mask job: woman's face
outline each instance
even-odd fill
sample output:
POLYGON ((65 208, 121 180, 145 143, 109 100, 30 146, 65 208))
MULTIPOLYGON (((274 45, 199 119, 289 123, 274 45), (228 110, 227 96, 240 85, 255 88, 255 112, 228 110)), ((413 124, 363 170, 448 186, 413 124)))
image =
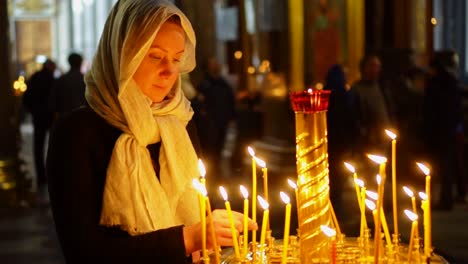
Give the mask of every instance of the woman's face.
POLYGON ((162 102, 173 86, 179 75, 179 66, 180 60, 184 52, 185 44, 185 34, 181 26, 171 22, 165 22, 161 27, 154 39, 151 46, 135 73, 133 77, 143 93, 147 96, 154 102, 162 102))

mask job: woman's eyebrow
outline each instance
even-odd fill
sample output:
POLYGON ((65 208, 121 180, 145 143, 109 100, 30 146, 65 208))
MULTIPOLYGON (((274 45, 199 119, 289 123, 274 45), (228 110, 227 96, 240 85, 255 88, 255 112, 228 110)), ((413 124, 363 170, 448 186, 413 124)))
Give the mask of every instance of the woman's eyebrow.
MULTIPOLYGON (((165 52, 169 52, 169 51, 157 45, 153 45, 150 47, 151 49, 155 48, 159 49, 165 52)), ((175 53, 178 54, 185 52, 184 51, 186 50, 184 49, 175 53)))

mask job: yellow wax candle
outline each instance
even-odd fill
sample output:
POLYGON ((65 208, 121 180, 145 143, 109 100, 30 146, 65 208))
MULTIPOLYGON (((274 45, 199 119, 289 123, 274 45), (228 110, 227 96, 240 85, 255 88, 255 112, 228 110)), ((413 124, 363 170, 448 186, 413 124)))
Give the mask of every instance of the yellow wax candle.
POLYGON ((352 173, 353 173, 354 184, 356 193, 356 195, 360 211, 362 208, 362 201, 360 196, 359 187, 358 181, 360 181, 357 177, 357 173, 355 172, 355 168, 350 164, 346 162, 344 162, 345 167, 352 173))
POLYGON ((422 163, 417 163, 418 166, 421 170, 426 176, 425 186, 425 190, 427 197, 426 202, 427 200, 427 203, 424 222, 425 220, 427 226, 427 230, 425 230, 424 239, 424 250, 426 258, 430 258, 432 254, 432 238, 431 231, 432 227, 431 204, 431 182, 430 169, 427 167, 422 163))
POLYGON ((392 245, 391 237, 389 231, 386 219, 383 208, 382 209, 380 213, 380 219, 382 224, 382 228, 384 232, 385 237, 387 245, 392 245))
POLYGON ((244 205, 243 228, 243 250, 242 254, 244 258, 246 258, 248 253, 248 217, 249 207, 248 192, 246 188, 242 185, 240 185, 240 190, 244 199, 244 205))
POLYGON ((331 264, 335 264, 336 262, 336 239, 336 231, 328 226, 322 225, 320 227, 322 231, 326 236, 330 238, 330 262, 331 264))
POLYGON ((261 206, 264 210, 262 224, 260 240, 260 250, 262 258, 261 264, 262 262, 263 264, 263 259, 265 247, 265 243, 267 226, 268 221, 269 217, 269 205, 267 201, 260 196, 258 196, 258 200, 261 206))
POLYGON ((231 207, 229 202, 227 193, 223 186, 219 186, 219 190, 222 196, 225 201, 225 205, 230 223, 232 235, 232 240, 236 259, 240 259, 239 244, 238 246, 237 232, 235 228, 234 219, 233 219, 231 207))
POLYGON ((410 237, 410 241, 408 251, 408 255, 407 260, 408 258, 408 263, 411 263, 411 256, 413 251, 414 241, 418 227, 418 223, 417 219, 418 219, 417 215, 413 212, 409 210, 405 210, 405 213, 412 222, 412 225, 410 237))
POLYGON ((422 201, 421 202, 421 207, 423 211, 423 218, 424 238, 424 254, 426 258, 430 258, 430 255, 431 253, 428 247, 426 247, 426 243, 428 234, 428 224, 427 205, 428 207, 427 200, 427 195, 423 192, 419 192, 419 195, 422 201))
POLYGON ((213 246, 215 254, 215 263, 218 264, 220 263, 220 250, 218 246, 216 235, 214 231, 214 224, 211 211, 211 205, 209 199, 207 195, 206 200, 207 217, 210 227, 211 231, 212 229, 211 236, 213 242, 213 246))
POLYGON ((283 192, 280 192, 280 194, 281 198, 286 205, 285 212, 285 224, 284 228, 283 245, 283 250, 282 255, 281 264, 286 264, 287 260, 289 239, 290 221, 291 213, 291 208, 290 199, 288 195, 283 192))
POLYGON ((416 201, 413 191, 409 188, 405 186, 403 186, 403 189, 406 194, 411 198, 412 205, 412 209, 416 214, 417 210, 416 205, 416 201))
MULTIPOLYGON (((262 160, 256 157, 255 159, 257 164, 262 168, 263 184, 263 188, 264 196, 266 201, 269 202, 268 191, 268 169, 267 169, 265 161, 262 160)), ((267 228, 268 230, 270 229, 269 224, 269 220, 268 218, 267 224, 267 228)))
MULTIPOLYGON (((386 175, 385 171, 386 163, 387 159, 384 157, 368 154, 368 157, 373 161, 379 164, 379 173, 381 178, 380 182, 378 186, 378 190, 377 211, 377 215, 380 215, 381 210, 383 201, 384 192, 384 188, 386 175)), ((374 239, 374 263, 379 263, 380 252, 379 251, 379 243, 380 239, 374 239)), ((375 226, 375 234, 374 238, 376 238, 380 236, 381 224, 380 217, 377 217, 377 220, 375 226)))
POLYGON ((360 202, 361 200, 360 207, 361 216, 360 231, 360 236, 363 237, 364 235, 364 230, 367 229, 367 222, 365 212, 365 203, 364 203, 366 196, 366 188, 363 181, 359 179, 356 179, 355 182, 361 189, 360 194, 360 202))
POLYGON ((294 189, 295 193, 296 205, 297 209, 298 219, 301 219, 300 212, 300 210, 298 200, 298 187, 296 183, 290 179, 288 179, 288 184, 294 189))
POLYGON ((206 196, 207 192, 205 186, 197 179, 193 179, 192 183, 194 188, 198 191, 199 195, 200 213, 201 222, 202 244, 202 253, 203 261, 207 264, 209 263, 208 253, 206 249, 206 196))
MULTIPOLYGON (((248 151, 252 158, 252 221, 256 223, 256 206, 257 186, 256 165, 256 159, 254 150, 249 146, 248 151)), ((256 253, 256 230, 252 230, 252 246, 253 256, 255 259, 256 253)))
POLYGON ((392 196, 393 210, 394 230, 394 234, 397 236, 399 233, 398 229, 397 202, 396 171, 396 139, 397 135, 391 131, 389 130, 385 130, 387 134, 392 140, 392 165, 391 163, 392 169, 392 196))

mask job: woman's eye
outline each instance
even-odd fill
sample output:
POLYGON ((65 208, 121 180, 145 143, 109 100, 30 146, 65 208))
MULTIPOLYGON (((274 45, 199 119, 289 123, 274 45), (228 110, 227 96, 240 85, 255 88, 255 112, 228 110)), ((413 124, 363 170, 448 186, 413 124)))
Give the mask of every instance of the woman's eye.
POLYGON ((161 60, 162 58, 162 56, 158 55, 150 55, 150 58, 158 60, 161 60))

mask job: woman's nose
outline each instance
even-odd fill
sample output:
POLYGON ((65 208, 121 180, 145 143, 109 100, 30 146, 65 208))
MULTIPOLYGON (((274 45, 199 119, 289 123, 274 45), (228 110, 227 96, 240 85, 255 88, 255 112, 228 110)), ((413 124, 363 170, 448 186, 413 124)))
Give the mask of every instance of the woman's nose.
POLYGON ((177 71, 177 65, 169 60, 166 59, 162 61, 162 66, 161 64, 162 69, 160 73, 160 75, 164 78, 168 78, 175 74, 177 71))

